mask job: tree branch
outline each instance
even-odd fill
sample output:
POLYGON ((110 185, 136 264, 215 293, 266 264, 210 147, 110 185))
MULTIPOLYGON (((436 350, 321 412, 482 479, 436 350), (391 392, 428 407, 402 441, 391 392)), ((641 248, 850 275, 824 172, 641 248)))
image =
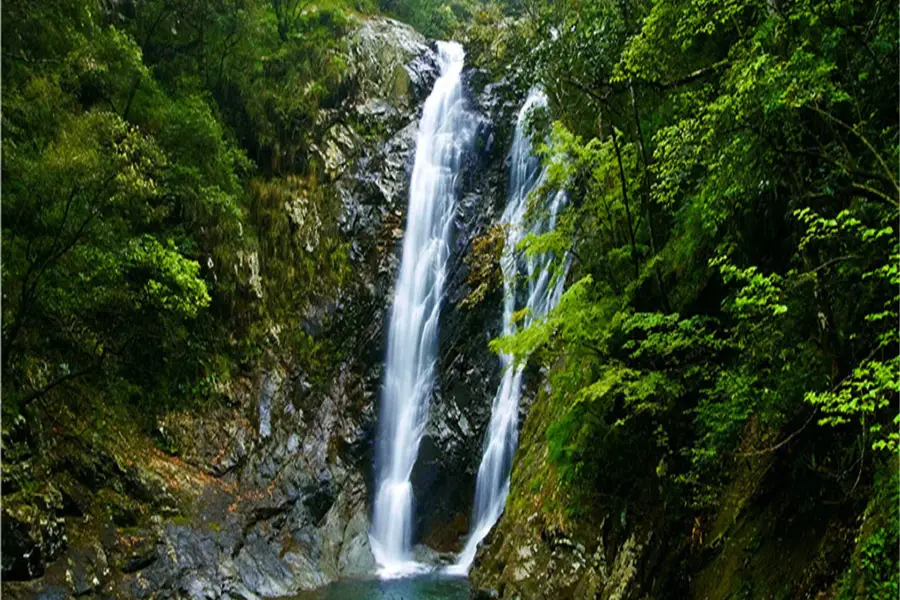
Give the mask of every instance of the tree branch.
MULTIPOLYGON (((601 81, 596 83, 597 88, 618 92, 627 91, 634 84, 653 88, 659 91, 663 91, 689 84, 705 77, 729 65, 728 59, 724 59, 711 65, 696 70, 680 78, 671 81, 661 82, 642 79, 632 79, 626 82, 608 81, 601 81)), ((596 100, 605 104, 608 100, 608 94, 603 95, 570 76, 567 76, 561 79, 566 83, 596 100)))
POLYGON ((22 401, 22 408, 26 407, 35 400, 44 396, 57 387, 63 384, 84 376, 100 368, 103 362, 103 355, 102 355, 97 363, 79 371, 73 372, 59 378, 43 388, 33 392, 27 396, 22 401))
POLYGON ((890 169, 884 159, 867 138, 855 128, 828 112, 822 109, 817 104, 805 105, 815 112, 846 129, 858 137, 871 152, 884 170, 888 179, 900 195, 900 185, 898 185, 895 172, 890 169))
POLYGON ((764 449, 752 451, 735 453, 738 456, 755 456, 773 452, 779 449, 788 443, 798 435, 803 432, 818 412, 820 408, 816 407, 800 428, 789 435, 781 441, 773 446, 764 449))
POLYGON ((649 81, 635 80, 635 82, 650 86, 662 91, 688 84, 703 78, 729 65, 728 59, 724 59, 711 65, 696 70, 681 78, 664 83, 649 81))

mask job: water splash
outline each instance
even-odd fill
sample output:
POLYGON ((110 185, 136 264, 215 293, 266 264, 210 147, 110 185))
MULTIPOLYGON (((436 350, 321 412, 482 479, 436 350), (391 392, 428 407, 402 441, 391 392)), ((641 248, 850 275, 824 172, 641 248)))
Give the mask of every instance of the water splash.
MULTIPOLYGON (((553 280, 552 255, 527 256, 521 265, 514 249, 527 233, 542 234, 555 228, 557 215, 567 200, 565 192, 557 191, 546 204, 546 216, 526 229, 525 217, 529 194, 546 182, 547 172, 541 169, 540 160, 532 153, 532 141, 527 131, 527 118, 532 109, 546 107, 546 98, 540 90, 532 90, 519 113, 510 155, 511 159, 508 200, 502 221, 509 226, 501 262, 504 291, 503 320, 503 335, 513 334, 516 328, 513 322, 520 271, 523 265, 527 282, 525 327, 547 314, 558 302, 563 291, 564 275, 553 280)), ((451 574, 466 574, 474 558, 478 545, 489 532, 502 514, 509 490, 511 465, 517 443, 519 402, 521 397, 523 366, 514 366, 511 355, 503 354, 501 358, 502 380, 492 404, 492 413, 482 459, 477 476, 474 513, 474 526, 456 564, 446 569, 451 574)))
POLYGON ((411 542, 413 531, 414 497, 410 479, 426 424, 433 385, 437 346, 438 319, 443 290, 450 235, 456 204, 456 182, 463 152, 474 131, 474 121, 465 109, 461 79, 465 53, 456 42, 437 42, 440 75, 424 105, 419 127, 410 191, 408 218, 389 327, 385 377, 377 443, 377 486, 370 539, 381 577, 389 578, 419 572, 427 568, 411 559, 411 542))

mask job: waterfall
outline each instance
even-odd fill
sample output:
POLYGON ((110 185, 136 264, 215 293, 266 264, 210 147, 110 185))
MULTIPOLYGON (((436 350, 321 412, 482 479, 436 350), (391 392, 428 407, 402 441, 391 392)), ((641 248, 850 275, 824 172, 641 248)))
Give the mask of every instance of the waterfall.
POLYGON ((394 577, 422 570, 411 558, 414 502, 411 476, 427 420, 436 362, 438 321, 456 199, 456 183, 463 151, 472 135, 474 124, 464 105, 461 76, 465 56, 462 46, 453 42, 437 42, 440 75, 424 105, 419 127, 410 191, 407 224, 403 244, 401 263, 391 311, 383 393, 376 450, 377 476, 371 540, 381 577, 394 577))
MULTIPOLYGON (((525 215, 529 193, 544 183, 548 174, 541 168, 540 159, 532 153, 532 141, 526 130, 528 114, 532 109, 546 106, 546 98, 540 90, 532 90, 519 112, 510 155, 511 161, 507 204, 502 220, 508 227, 501 263, 504 290, 503 313, 503 335, 513 334, 516 328, 512 321, 522 266, 527 283, 525 327, 544 316, 558 302, 563 290, 564 277, 558 277, 554 283, 550 264, 554 257, 547 255, 532 256, 518 262, 515 249, 526 233, 525 215)), ((514 365, 511 356, 505 354, 500 357, 503 376, 492 406, 492 413, 477 478, 474 511, 474 526, 456 564, 447 569, 453 574, 467 574, 478 545, 490 531, 503 511, 509 488, 511 465, 517 442, 519 402, 521 398, 523 367, 514 365)), ((544 217, 531 225, 530 232, 538 234, 553 230, 558 213, 566 201, 566 192, 558 191, 549 198, 544 217)))

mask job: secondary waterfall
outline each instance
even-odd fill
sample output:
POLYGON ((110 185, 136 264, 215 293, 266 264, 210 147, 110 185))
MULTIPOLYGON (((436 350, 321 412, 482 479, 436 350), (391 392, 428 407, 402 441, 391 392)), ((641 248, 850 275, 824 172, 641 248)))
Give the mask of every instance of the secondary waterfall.
MULTIPOLYGON (((528 256, 522 261, 517 260, 516 247, 526 234, 525 216, 529 193, 543 184, 547 175, 541 168, 540 161, 532 152, 532 141, 526 130, 528 115, 532 109, 546 106, 546 97, 538 90, 532 90, 519 112, 510 155, 511 161, 507 204, 502 220, 508 227, 501 263, 504 291, 503 316, 503 335, 510 335, 517 329, 512 321, 523 265, 527 283, 525 327, 544 316, 558 302, 563 290, 564 277, 559 277, 552 283, 551 255, 528 256)), ((452 573, 467 574, 478 546, 494 525, 503 511, 509 488, 511 465, 517 442, 518 412, 522 389, 523 366, 515 366, 509 354, 501 356, 502 380, 492 404, 492 413, 482 459, 477 476, 473 528, 456 564, 447 569, 452 573)), ((553 230, 558 212, 566 202, 566 193, 558 191, 549 198, 544 217, 531 224, 530 232, 538 234, 553 230)))
POLYGON ((456 202, 456 182, 463 151, 471 136, 474 125, 464 106, 461 77, 465 54, 461 46, 453 42, 437 42, 440 75, 425 103, 419 126, 400 269, 391 312, 382 403, 376 447, 377 477, 371 537, 373 551, 383 577, 393 577, 421 570, 410 557, 414 503, 411 476, 426 423, 433 386, 437 347, 438 320, 449 250, 449 239, 456 202))

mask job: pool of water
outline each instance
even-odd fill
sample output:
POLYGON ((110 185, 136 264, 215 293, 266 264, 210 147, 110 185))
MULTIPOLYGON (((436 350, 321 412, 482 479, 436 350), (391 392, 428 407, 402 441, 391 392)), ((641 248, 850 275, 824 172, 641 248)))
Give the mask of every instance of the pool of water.
POLYGON ((392 580, 364 579, 338 581, 326 587, 297 596, 292 600, 470 600, 470 586, 467 578, 442 576, 433 574, 392 580))

